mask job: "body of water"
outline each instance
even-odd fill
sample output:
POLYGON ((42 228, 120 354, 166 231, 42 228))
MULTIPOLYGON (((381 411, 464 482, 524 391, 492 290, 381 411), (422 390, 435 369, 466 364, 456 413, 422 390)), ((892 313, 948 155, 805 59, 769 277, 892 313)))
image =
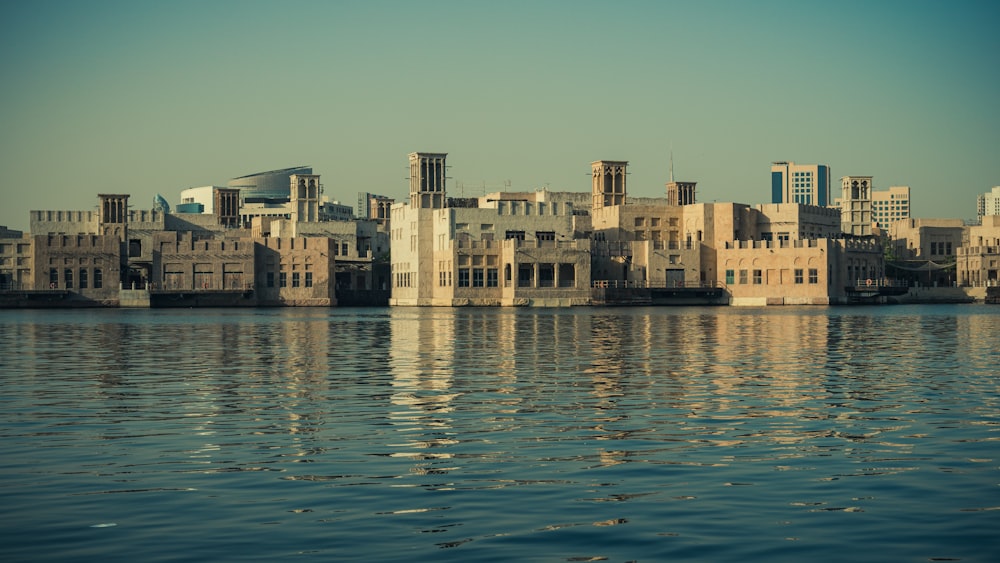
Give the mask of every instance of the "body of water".
POLYGON ((474 308, 82 310, 0 311, 0 558, 4 561, 137 561, 244 560, 484 561, 998 561, 1000 553, 1000 308, 978 304, 870 307, 482 309, 474 308))

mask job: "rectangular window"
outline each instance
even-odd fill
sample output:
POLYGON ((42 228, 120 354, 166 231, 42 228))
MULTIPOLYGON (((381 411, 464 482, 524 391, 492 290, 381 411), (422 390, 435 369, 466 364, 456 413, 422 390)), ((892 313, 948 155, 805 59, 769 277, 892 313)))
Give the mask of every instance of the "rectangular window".
POLYGON ((279 288, 283 288, 287 287, 287 272, 283 271, 279 273, 279 288))
POLYGON ((518 268, 518 287, 532 287, 534 284, 534 269, 532 264, 521 264, 518 268))
POLYGON ((93 287, 96 289, 101 289, 103 286, 103 271, 99 268, 94 268, 94 274, 93 287))
POLYGON ((69 289, 73 288, 73 270, 69 269, 65 269, 64 273, 65 287, 69 289))
POLYGON ((538 287, 555 287, 555 268, 554 264, 538 264, 538 287))
POLYGON ((472 287, 485 287, 484 271, 482 268, 475 268, 472 272, 472 287))
POLYGON ((266 272, 266 287, 271 288, 275 287, 274 286, 275 280, 274 272, 266 272))
POLYGON ((486 271, 487 278, 486 279, 486 287, 498 287, 498 268, 488 268, 486 271))
POLYGON ((82 289, 86 289, 88 286, 88 271, 84 268, 80 268, 79 273, 79 287, 82 289))
POLYGON ((540 241, 555 241, 555 231, 537 231, 536 234, 536 239, 540 241))
POLYGON ((742 268, 739 272, 739 284, 747 284, 748 282, 748 270, 742 268))
POLYGON ((49 277, 50 288, 56 288, 58 285, 58 272, 56 268, 50 268, 49 277))
POLYGON ((505 239, 514 239, 522 241, 525 240, 525 231, 516 231, 508 230, 505 234, 505 239))
POLYGON ((797 284, 802 284, 804 280, 803 273, 804 275, 804 273, 803 269, 795 269, 794 272, 794 283, 797 284))
POLYGON ((571 263, 558 264, 559 287, 576 287, 575 265, 571 263))
POLYGON ((300 273, 298 272, 293 272, 292 275, 292 287, 295 288, 300 287, 300 273))
POLYGON ((814 268, 809 268, 809 284, 818 284, 818 269, 814 268))
POLYGON ((313 287, 313 277, 312 272, 305 272, 305 287, 309 288, 313 287))
POLYGON ((470 272, 469 268, 458 268, 458 287, 470 287, 470 272))
POLYGON ((725 283, 728 285, 733 285, 735 282, 735 271, 731 269, 727 269, 725 272, 725 283))
POLYGON ((762 270, 758 269, 754 269, 753 272, 753 284, 758 285, 762 284, 762 270))

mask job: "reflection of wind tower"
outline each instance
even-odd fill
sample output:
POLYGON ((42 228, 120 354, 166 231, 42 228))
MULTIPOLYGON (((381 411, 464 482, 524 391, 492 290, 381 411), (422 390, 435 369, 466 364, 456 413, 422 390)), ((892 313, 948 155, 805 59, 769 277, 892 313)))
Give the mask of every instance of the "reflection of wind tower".
POLYGON ((410 173, 409 179, 410 185, 410 207, 415 208, 428 208, 439 209, 445 207, 446 197, 445 185, 446 173, 446 153, 412 153, 409 155, 410 173))
POLYGON ((592 186, 593 208, 595 210, 607 207, 624 205, 626 200, 626 189, 627 161, 601 161, 592 162, 592 186))
POLYGON ((673 159, 671 153, 669 181, 666 185, 666 193, 668 205, 687 205, 696 203, 696 182, 678 182, 674 181, 673 172, 673 159))

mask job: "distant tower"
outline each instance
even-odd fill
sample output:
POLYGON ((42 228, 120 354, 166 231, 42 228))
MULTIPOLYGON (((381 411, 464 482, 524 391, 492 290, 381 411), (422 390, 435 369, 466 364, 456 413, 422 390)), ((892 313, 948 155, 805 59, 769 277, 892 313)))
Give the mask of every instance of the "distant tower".
POLYGON ((126 232, 128 220, 128 194, 99 194, 100 207, 99 208, 99 218, 100 232, 105 235, 116 234, 124 241, 126 237, 126 232))
POLYGON ((240 226, 240 188, 231 188, 215 187, 213 190, 213 212, 217 219, 220 225, 228 227, 235 228, 240 226))
POLYGON ((292 221, 296 223, 301 222, 317 222, 319 214, 319 201, 322 188, 319 175, 313 174, 291 174, 290 179, 290 201, 292 212, 292 221))
POLYGON ((446 173, 446 153, 422 153, 416 152, 409 154, 410 175, 409 180, 410 205, 414 208, 428 208, 439 209, 446 207, 446 191, 445 187, 446 173))
POLYGON ((593 209, 614 206, 620 206, 625 204, 627 192, 626 187, 627 161, 611 161, 602 160, 592 162, 592 187, 593 209))
POLYGON ((669 205, 687 205, 696 203, 696 182, 679 182, 671 181, 666 184, 666 192, 669 205))
POLYGON ((842 180, 841 215, 842 231, 847 234, 863 236, 872 234, 872 176, 844 176, 842 180))
POLYGON ((667 205, 686 205, 696 203, 696 182, 676 182, 674 179, 672 150, 670 155, 669 180, 666 186, 667 205))

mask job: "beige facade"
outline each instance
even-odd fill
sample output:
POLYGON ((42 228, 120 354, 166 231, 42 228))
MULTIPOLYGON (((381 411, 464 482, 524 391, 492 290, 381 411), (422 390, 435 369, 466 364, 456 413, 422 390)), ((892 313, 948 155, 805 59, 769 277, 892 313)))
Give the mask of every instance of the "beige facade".
POLYGON ((958 285, 975 287, 1000 285, 1000 215, 988 215, 981 217, 981 225, 969 227, 968 244, 958 248, 956 254, 956 273, 958 285))
MULTIPOLYGON (((291 174, 290 199, 280 216, 255 215, 248 230, 237 226, 251 210, 236 206, 235 189, 215 190, 214 216, 128 210, 128 194, 101 194, 98 212, 32 211, 32 232, 47 238, 0 240, 0 283, 30 279, 31 287, 90 291, 94 299, 95 266, 101 265, 102 288, 114 299, 113 289, 148 288, 152 298, 206 296, 193 305, 337 305, 339 292, 391 291, 391 306, 570 306, 604 302, 619 289, 657 289, 659 297, 702 295, 735 305, 829 304, 879 296, 878 288, 888 283, 882 247, 875 236, 843 233, 846 217, 861 231, 866 215, 871 230, 871 177, 845 177, 845 195, 868 204, 857 218, 844 210, 800 203, 776 203, 753 206, 737 203, 695 203, 694 182, 670 182, 664 198, 629 198, 627 187, 628 162, 604 160, 591 162, 592 192, 497 192, 474 198, 448 198, 446 153, 410 153, 410 198, 390 206, 389 216, 357 221, 325 221, 321 211, 319 175, 291 174), (81 288, 80 268, 86 268, 87 288, 81 288)), ((917 257, 951 256, 969 240, 963 225, 896 221, 892 240, 917 257)), ((984 251, 968 251, 967 279, 972 283, 991 279, 993 230, 981 229, 984 251)), ((800 176, 798 189, 818 189, 800 176)))
POLYGON ((256 296, 261 305, 302 306, 335 306, 337 302, 334 284, 336 263, 333 253, 334 240, 323 237, 308 237, 292 238, 272 237, 255 240, 255 253, 254 262, 256 296))
POLYGON ((958 248, 967 245, 969 233, 962 219, 910 219, 893 222, 887 230, 894 257, 899 260, 928 260, 938 262, 949 262, 953 259, 958 248))
POLYGON ((439 306, 468 305, 502 305, 569 306, 589 303, 590 273, 590 239, 577 239, 577 217, 573 201, 560 198, 558 193, 542 191, 531 194, 490 194, 474 201, 478 207, 414 208, 407 204, 394 204, 391 215, 392 275, 392 305, 439 306))
POLYGON ((108 305, 117 301, 121 266, 121 241, 113 235, 82 234, 66 235, 32 235, 33 269, 33 290, 67 290, 80 299, 108 305))
MULTIPOLYGON (((158 211, 129 210, 127 194, 102 194, 98 211, 31 211, 31 223, 36 236, 0 241, 0 279, 6 291, 17 288, 65 292, 73 302, 92 301, 109 306, 121 302, 170 305, 170 299, 182 305, 263 305, 328 306, 337 305, 336 290, 367 291, 388 287, 388 276, 377 264, 388 252, 388 234, 375 222, 330 222, 256 218, 253 230, 233 227, 238 218, 237 189, 216 189, 215 215, 171 214, 158 211)), ((315 219, 317 190, 309 191, 309 181, 319 177, 309 175, 292 177, 305 182, 305 201, 293 196, 306 218, 315 219)))
POLYGON ((881 245, 873 238, 859 239, 803 239, 788 241, 733 241, 717 251, 721 270, 720 283, 724 284, 731 297, 730 305, 822 305, 848 302, 854 289, 881 285, 885 277, 881 245))
POLYGON ((34 288, 33 271, 34 273, 33 246, 31 236, 7 231, 0 238, 0 291, 14 291, 34 288))

